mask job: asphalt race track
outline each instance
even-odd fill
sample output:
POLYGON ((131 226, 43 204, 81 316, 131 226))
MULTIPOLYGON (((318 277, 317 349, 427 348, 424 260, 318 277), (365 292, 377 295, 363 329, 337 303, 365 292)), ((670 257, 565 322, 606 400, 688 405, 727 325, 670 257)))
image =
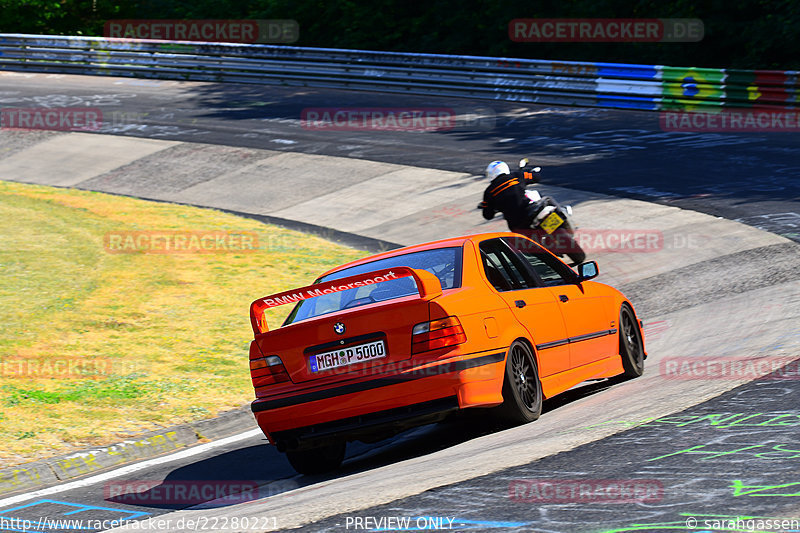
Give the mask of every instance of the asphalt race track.
MULTIPOLYGON (((439 518, 459 529, 501 529, 505 531, 546 531, 550 532, 603 530, 608 532, 689 530, 693 517, 701 530, 724 530, 713 522, 725 523, 744 514, 769 518, 796 518, 797 504, 790 503, 800 490, 797 478, 798 441, 796 429, 784 424, 797 415, 782 417, 787 402, 795 402, 800 389, 797 380, 749 383, 677 415, 641 422, 634 428, 593 443, 531 463, 347 515, 337 515, 298 531, 339 531, 369 517, 411 517, 415 526, 419 517, 439 518), (621 487, 628 479, 628 490, 643 502, 625 502, 612 491, 597 496, 597 485, 573 482, 592 478, 598 471, 621 487), (766 472, 752 472, 742 464, 759 457, 768 464, 766 472), (787 500, 785 505, 752 504, 759 499, 787 500), (562 481, 561 495, 546 484, 562 481), (571 504, 557 504, 561 498, 573 500, 571 504)), ((442 523, 423 519, 419 525, 442 523)))
POLYGON ((239 435, 150 460, 39 489, 0 495, 0 530, 23 531, 11 518, 31 520, 37 531, 74 531, 75 525, 36 522, 41 519, 142 519, 150 531, 267 531, 299 527, 305 531, 383 530, 568 531, 751 531, 744 520, 800 518, 800 368, 792 360, 800 357, 800 247, 800 209, 800 134, 704 134, 661 131, 657 114, 472 101, 438 100, 308 89, 149 81, 113 78, 0 73, 0 107, 99 107, 105 123, 96 134, 0 135, 0 179, 43 183, 46 172, 25 167, 25 154, 39 146, 69 146, 98 160, 98 169, 68 169, 74 176, 56 184, 221 208, 300 225, 314 224, 402 245, 450 234, 501 229, 501 221, 484 223, 474 208, 484 184, 474 176, 492 159, 529 156, 545 168, 543 191, 575 205, 577 222, 592 228, 640 228, 662 232, 664 247, 656 253, 596 253, 603 281, 617 285, 631 298, 646 326, 649 356, 644 377, 625 382, 590 382, 546 402, 541 420, 512 430, 469 417, 409 431, 386 443, 350 445, 344 467, 329 476, 299 476, 250 424, 239 435), (446 132, 345 132, 304 130, 299 119, 304 107, 445 107, 457 110, 462 122, 446 132), (670 361, 711 356, 746 357, 765 362, 769 369, 761 379, 666 379, 670 361), (157 488, 188 481, 259 486, 251 496, 193 504, 166 498, 157 488), (340 201, 358 187, 385 197, 355 197, 352 206, 372 202, 383 207, 357 217, 327 216, 318 207, 340 201), (153 489, 135 501, 117 482, 152 481, 153 489), (100 160, 116 151, 142 150, 119 168, 100 160), (256 192, 234 196, 230 184, 248 175, 256 192), (288 158, 295 165, 280 173, 256 172, 288 158), (380 188, 386 175, 395 175, 394 188, 380 188), (157 182, 150 179, 153 167, 164 170, 157 182))
POLYGON ((429 98, 331 90, 93 77, 13 73, 0 73, 0 107, 53 107, 75 106, 101 109, 104 117, 100 133, 348 157, 475 174, 479 174, 492 159, 503 158, 513 161, 526 156, 546 168, 545 181, 549 184, 654 201, 732 219, 800 240, 800 215, 796 206, 800 191, 800 135, 793 133, 692 133, 661 130, 658 113, 597 109, 530 106, 504 102, 429 98), (433 133, 316 131, 302 128, 301 118, 304 108, 428 107, 452 109, 462 118, 450 129, 433 133))

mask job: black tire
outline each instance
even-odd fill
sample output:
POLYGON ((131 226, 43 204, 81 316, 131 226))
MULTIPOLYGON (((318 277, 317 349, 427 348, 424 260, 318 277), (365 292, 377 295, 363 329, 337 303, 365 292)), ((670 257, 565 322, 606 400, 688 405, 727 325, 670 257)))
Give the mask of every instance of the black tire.
POLYGON ((644 371, 644 353, 642 336, 638 321, 635 316, 633 311, 627 304, 623 304, 620 311, 619 330, 619 348, 625 377, 633 378, 641 376, 644 371))
POLYGON ((575 246, 580 250, 575 252, 567 254, 571 261, 572 261, 573 265, 577 265, 583 263, 586 259, 586 254, 576 243, 575 246))
POLYGON ((541 413, 543 396, 535 358, 528 345, 520 341, 515 341, 510 347, 506 358, 505 375, 502 392, 504 400, 503 404, 498 408, 497 415, 504 420, 516 424, 524 424, 538 419, 541 413))
POLYGON ((340 466, 344 458, 346 442, 342 440, 328 445, 318 447, 299 450, 290 450, 286 452, 287 459, 294 469, 301 474, 310 475, 326 473, 336 469, 340 466))
POLYGON ((549 250, 558 255, 562 256, 565 255, 576 265, 584 262, 586 258, 586 253, 577 242, 574 238, 572 231, 562 227, 555 231, 553 235, 554 235, 558 244, 555 250, 549 250))

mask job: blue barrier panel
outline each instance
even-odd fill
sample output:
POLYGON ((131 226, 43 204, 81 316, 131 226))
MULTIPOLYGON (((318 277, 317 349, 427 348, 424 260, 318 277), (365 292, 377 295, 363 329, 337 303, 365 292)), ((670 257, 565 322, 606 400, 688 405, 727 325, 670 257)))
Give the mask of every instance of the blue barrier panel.
POLYGON ((658 68, 654 65, 614 64, 616 63, 596 63, 597 67, 597 73, 598 77, 605 78, 635 79, 651 80, 656 79, 658 74, 658 68))

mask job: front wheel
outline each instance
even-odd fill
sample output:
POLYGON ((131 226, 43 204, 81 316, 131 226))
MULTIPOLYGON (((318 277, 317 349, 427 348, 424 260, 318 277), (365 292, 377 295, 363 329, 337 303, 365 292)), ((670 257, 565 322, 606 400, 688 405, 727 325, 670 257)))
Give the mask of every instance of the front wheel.
POLYGON ((642 376, 644 369, 644 352, 642 336, 638 323, 632 309, 624 303, 620 310, 619 333, 619 348, 624 370, 624 376, 631 378, 642 376))
POLYGON ((346 445, 344 439, 333 443, 317 447, 299 450, 290 450, 286 452, 287 458, 289 462, 298 473, 307 475, 320 474, 332 471, 340 466, 344 458, 346 445))
POLYGON ((506 421, 516 424, 521 424, 537 420, 541 414, 543 397, 536 361, 530 348, 524 343, 516 340, 509 349, 506 362, 504 383, 502 391, 504 402, 498 409, 498 415, 506 421))

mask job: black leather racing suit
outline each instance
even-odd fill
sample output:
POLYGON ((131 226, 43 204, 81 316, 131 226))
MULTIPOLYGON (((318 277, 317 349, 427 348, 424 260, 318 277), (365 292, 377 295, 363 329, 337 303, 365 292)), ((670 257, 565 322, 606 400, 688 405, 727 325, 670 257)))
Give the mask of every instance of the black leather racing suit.
POLYGON ((539 182, 538 174, 525 169, 521 169, 507 174, 502 174, 495 178, 485 190, 483 200, 478 206, 483 209, 483 218, 490 220, 495 216, 496 212, 502 212, 511 231, 530 228, 534 217, 544 206, 543 202, 534 205, 525 194, 525 189, 527 184, 539 182))

